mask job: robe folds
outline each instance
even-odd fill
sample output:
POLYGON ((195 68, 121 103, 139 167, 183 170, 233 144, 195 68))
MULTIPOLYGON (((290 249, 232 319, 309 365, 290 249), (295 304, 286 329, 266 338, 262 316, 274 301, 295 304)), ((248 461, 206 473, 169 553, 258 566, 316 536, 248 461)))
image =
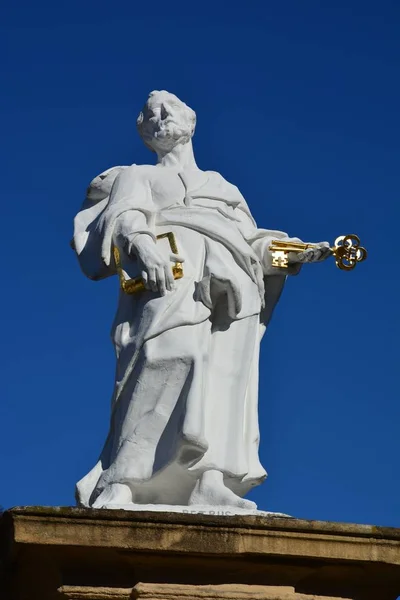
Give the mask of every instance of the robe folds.
MULTIPOLYGON (((258 229, 239 190, 216 172, 179 172, 162 166, 133 166, 112 168, 93 180, 82 208, 75 219, 73 245, 84 273, 95 281, 116 274, 112 247, 118 245, 126 277, 135 277, 140 273, 136 258, 124 242, 128 236, 149 235, 155 240, 158 235, 168 232, 174 233, 180 255, 184 258, 182 279, 176 281, 175 289, 164 296, 151 291, 128 295, 121 291, 112 331, 117 361, 109 434, 97 464, 77 485, 77 500, 80 505, 91 506, 99 494, 111 483, 125 483, 131 488, 134 503, 186 504, 197 479, 203 471, 213 468, 223 472, 225 485, 241 496, 267 476, 258 458, 259 435, 258 420, 258 358, 261 338, 284 284, 285 273, 272 267, 268 248, 272 239, 289 239, 284 232, 258 229), (263 267, 264 283, 256 275, 257 265, 263 267)), ((166 258, 170 255, 167 239, 156 241, 166 258)))

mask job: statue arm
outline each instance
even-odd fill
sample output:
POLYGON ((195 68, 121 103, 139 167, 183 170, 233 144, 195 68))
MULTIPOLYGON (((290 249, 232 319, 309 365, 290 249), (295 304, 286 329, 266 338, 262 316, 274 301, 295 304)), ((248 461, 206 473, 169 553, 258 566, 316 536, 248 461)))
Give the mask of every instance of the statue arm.
MULTIPOLYGON (((111 191, 109 203, 99 223, 99 228, 102 232, 102 258, 106 265, 113 265, 113 256, 112 249, 115 245, 122 251, 127 260, 126 266, 130 265, 133 254, 137 260, 134 267, 139 268, 146 288, 163 295, 174 288, 174 281, 170 265, 171 257, 163 254, 156 244, 155 225, 156 210, 153 202, 151 184, 146 167, 133 166, 120 173, 116 179, 111 191)), ((184 262, 183 258, 174 254, 172 259, 179 262, 184 262)))
POLYGON ((73 246, 77 254, 81 268, 85 275, 94 280, 102 279, 116 273, 112 255, 112 246, 116 245, 129 253, 136 238, 141 234, 154 238, 153 227, 153 216, 151 192, 149 183, 143 176, 139 168, 133 166, 122 169, 116 177, 107 196, 96 202, 88 198, 75 219, 73 246))
POLYGON ((246 204, 238 206, 236 210, 239 215, 243 235, 259 259, 263 268, 264 276, 277 275, 296 275, 300 272, 302 264, 323 261, 331 255, 330 246, 328 242, 311 243, 313 247, 308 248, 301 252, 293 252, 288 254, 289 262, 288 267, 283 269, 272 266, 272 254, 269 248, 273 240, 279 240, 304 244, 302 240, 296 237, 289 237, 287 233, 275 230, 258 229, 246 204))
POLYGON ((240 221, 240 229, 244 238, 251 247, 258 258, 262 266, 264 276, 277 275, 297 275, 301 268, 301 263, 296 263, 290 264, 288 268, 283 269, 272 266, 272 255, 269 249, 270 244, 274 240, 280 240, 302 242, 297 238, 290 238, 287 233, 277 230, 270 230, 258 228, 246 204, 245 203, 238 206, 235 210, 240 221))
POLYGON ((100 217, 97 230, 102 238, 102 247, 101 252, 103 261, 108 265, 112 264, 112 248, 115 244, 129 254, 137 238, 142 235, 151 238, 155 241, 154 222, 154 209, 150 184, 148 179, 140 168, 135 165, 121 172, 114 182, 107 207, 100 217))

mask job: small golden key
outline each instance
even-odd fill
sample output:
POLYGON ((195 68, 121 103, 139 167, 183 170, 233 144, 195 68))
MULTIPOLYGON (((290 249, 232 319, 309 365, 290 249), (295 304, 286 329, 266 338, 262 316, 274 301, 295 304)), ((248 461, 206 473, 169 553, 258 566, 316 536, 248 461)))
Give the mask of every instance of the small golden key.
MULTIPOLYGON (((130 295, 145 291, 145 285, 141 276, 130 279, 126 279, 124 273, 121 261, 121 255, 116 245, 113 249, 115 263, 120 282, 120 286, 123 292, 130 295)), ((172 232, 157 235, 157 240, 167 238, 172 252, 174 254, 178 254, 178 249, 175 237, 172 232)), ((183 270, 182 263, 177 261, 172 266, 172 272, 175 280, 183 278, 183 270)))
MULTIPOLYGON (((367 252, 365 248, 360 245, 360 240, 358 236, 354 234, 348 234, 337 237, 335 241, 334 246, 330 248, 332 254, 335 258, 336 265, 339 269, 347 271, 353 270, 359 262, 364 261, 367 257, 367 252)), ((309 248, 315 247, 315 244, 311 244, 277 240, 273 240, 269 248, 272 253, 272 267, 288 268, 288 253, 293 252, 302 252, 309 248)))

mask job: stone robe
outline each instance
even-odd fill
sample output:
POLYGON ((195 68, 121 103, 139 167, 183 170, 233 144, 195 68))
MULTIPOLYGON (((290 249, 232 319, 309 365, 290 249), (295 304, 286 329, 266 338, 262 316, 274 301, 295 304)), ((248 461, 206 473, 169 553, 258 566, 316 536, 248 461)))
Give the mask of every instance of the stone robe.
MULTIPOLYGON (((164 296, 147 290, 130 296, 121 291, 112 333, 117 359, 116 379, 109 434, 97 464, 77 485, 77 500, 80 505, 91 506, 103 489, 114 482, 130 485, 135 503, 186 504, 197 479, 204 470, 215 469, 223 472, 225 485, 241 496, 267 476, 258 458, 259 435, 257 410, 259 344, 286 278, 280 270, 272 268, 268 247, 272 239, 289 239, 281 232, 258 229, 239 190, 216 172, 180 172, 160 166, 133 166, 110 169, 93 181, 86 200, 75 220, 74 245, 82 270, 90 279, 101 279, 116 273, 112 250, 114 244, 120 245, 120 232, 146 234, 153 237, 166 232, 174 232, 180 254, 184 257, 184 277, 176 282, 176 289, 164 296), (257 282, 254 269, 257 263, 263 267, 265 288, 257 282)), ((128 255, 121 244, 122 263, 128 278, 140 274, 135 255, 128 255)), ((165 239, 157 242, 168 257, 168 245, 165 239)))

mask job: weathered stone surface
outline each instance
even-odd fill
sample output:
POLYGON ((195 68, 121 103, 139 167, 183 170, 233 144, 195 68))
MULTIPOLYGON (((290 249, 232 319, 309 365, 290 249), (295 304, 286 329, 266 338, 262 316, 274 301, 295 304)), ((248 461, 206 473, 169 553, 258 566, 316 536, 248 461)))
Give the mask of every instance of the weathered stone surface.
POLYGON ((138 583, 133 589, 127 588, 117 588, 74 586, 62 586, 59 590, 60 596, 66 600, 351 600, 323 596, 297 594, 293 587, 260 586, 233 584, 208 586, 202 585, 154 584, 138 583))
POLYGON ((358 600, 395 600, 400 593, 400 530, 370 526, 248 516, 227 517, 196 514, 150 513, 110 510, 35 507, 14 509, 5 513, 1 520, 1 542, 3 567, 2 586, 3 597, 7 600, 87 599, 136 598, 164 600, 197 598, 248 599, 311 600, 315 598, 348 598, 358 600))
POLYGON ((201 585, 195 586, 191 585, 151 584, 138 583, 133 589, 132 596, 132 600, 140 599, 143 600, 174 600, 178 598, 185 600, 347 600, 345 599, 331 598, 312 595, 297 594, 292 586, 266 586, 231 584, 209 586, 201 585))

